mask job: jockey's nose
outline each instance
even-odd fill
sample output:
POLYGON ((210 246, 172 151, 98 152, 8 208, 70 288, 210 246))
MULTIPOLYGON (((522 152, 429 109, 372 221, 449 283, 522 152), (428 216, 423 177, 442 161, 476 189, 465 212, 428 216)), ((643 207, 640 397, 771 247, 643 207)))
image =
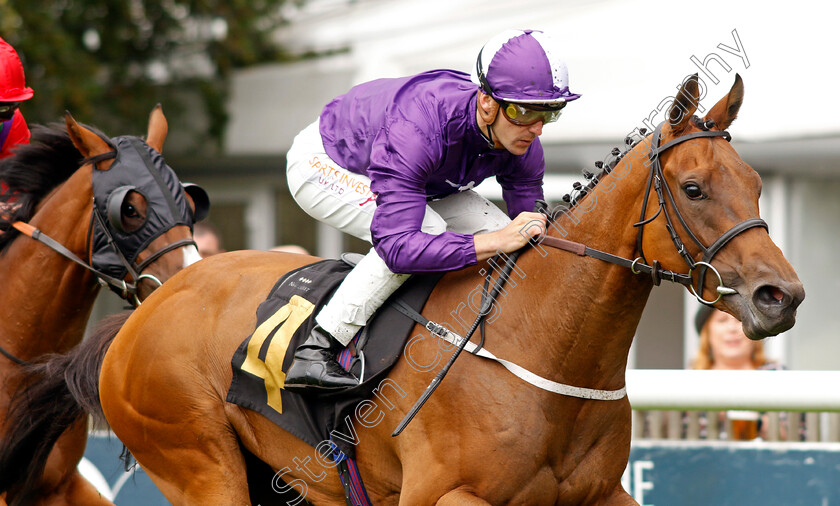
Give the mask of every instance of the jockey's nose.
POLYGON ((542 134, 542 130, 544 125, 544 121, 537 121, 537 122, 529 126, 529 131, 530 131, 536 135, 539 136, 542 134))

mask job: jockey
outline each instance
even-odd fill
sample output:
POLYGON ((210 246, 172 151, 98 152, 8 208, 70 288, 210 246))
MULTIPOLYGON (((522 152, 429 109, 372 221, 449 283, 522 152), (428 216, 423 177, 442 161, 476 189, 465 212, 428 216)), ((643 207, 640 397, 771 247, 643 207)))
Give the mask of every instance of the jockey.
MULTIPOLYGON (((25 120, 18 108, 21 102, 28 100, 33 97, 34 91, 25 85, 25 79, 22 63, 13 47, 0 38, 0 158, 11 156, 11 149, 18 144, 27 144, 31 136, 25 120)), ((2 192, 7 191, 4 184, 2 192)))
MULTIPOLYGON (((0 160, 13 155, 12 148, 21 144, 28 144, 30 139, 30 132, 27 124, 19 108, 20 103, 30 99, 34 94, 33 90, 25 85, 25 78, 22 64, 17 53, 12 46, 0 38, 0 160)), ((8 221, 14 208, 17 197, 13 191, 10 195, 9 188, 5 181, 0 181, 0 219, 8 221)))
POLYGON ((323 390, 359 384, 358 380, 335 362, 335 355, 349 343, 374 313, 410 274, 457 270, 487 259, 501 251, 510 253, 522 247, 546 225, 543 215, 532 212, 536 201, 543 198, 544 154, 538 138, 545 124, 556 121, 567 103, 580 97, 569 91, 567 67, 543 32, 529 30, 508 30, 491 38, 479 53, 472 76, 453 70, 435 70, 408 77, 377 80, 359 85, 329 103, 316 121, 297 135, 287 155, 287 178, 292 197, 311 216, 374 245, 368 254, 356 265, 316 317, 317 326, 295 353, 295 359, 286 375, 285 388, 290 391, 323 390), (502 187, 508 215, 471 189, 493 175, 502 187), (542 225, 523 232, 534 219, 542 225))

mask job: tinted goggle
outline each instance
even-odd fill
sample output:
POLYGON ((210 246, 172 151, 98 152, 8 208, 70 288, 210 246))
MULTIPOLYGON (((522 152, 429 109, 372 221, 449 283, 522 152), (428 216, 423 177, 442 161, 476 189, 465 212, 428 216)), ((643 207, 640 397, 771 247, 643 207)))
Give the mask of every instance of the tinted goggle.
POLYGON ((9 115, 19 108, 21 102, 13 102, 11 103, 0 103, 0 116, 5 116, 9 115))
POLYGON ((560 117, 562 109, 566 106, 566 102, 562 102, 558 104, 549 106, 545 106, 534 104, 522 104, 502 101, 498 101, 505 117, 512 123, 519 125, 526 126, 541 121, 545 124, 555 122, 560 117))

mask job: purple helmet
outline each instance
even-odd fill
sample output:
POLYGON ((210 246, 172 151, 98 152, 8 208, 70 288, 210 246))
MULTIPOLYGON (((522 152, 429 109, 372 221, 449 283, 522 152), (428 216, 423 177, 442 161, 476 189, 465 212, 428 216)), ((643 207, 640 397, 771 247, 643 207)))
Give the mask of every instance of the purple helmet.
POLYGON ((576 100, 581 95, 569 92, 567 65, 554 50, 551 39, 544 32, 532 30, 507 30, 490 39, 479 53, 475 68, 470 79, 494 99, 513 103, 554 104, 576 100))

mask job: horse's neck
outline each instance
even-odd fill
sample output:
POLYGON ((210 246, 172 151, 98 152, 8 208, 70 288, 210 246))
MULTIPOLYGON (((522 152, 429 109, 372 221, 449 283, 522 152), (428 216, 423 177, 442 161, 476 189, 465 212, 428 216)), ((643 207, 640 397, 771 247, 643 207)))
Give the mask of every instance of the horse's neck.
MULTIPOLYGON (((69 349, 81 340, 98 288, 93 277, 88 271, 60 255, 43 244, 28 237, 21 235, 10 244, 0 258, 0 345, 23 358, 34 357, 44 353, 69 349)), ((88 172, 87 181, 78 173, 44 199, 30 223, 83 259, 87 259, 86 236, 92 203, 88 172)))
MULTIPOLYGON (((521 345, 536 367, 543 372, 550 371, 555 380, 592 388, 614 389, 623 386, 625 368, 630 346, 652 285, 650 281, 635 275, 628 268, 544 246, 542 254, 532 251, 522 256, 520 266, 525 276, 519 307, 527 308, 521 318, 527 318, 530 335, 521 336, 521 345)), ((637 162, 622 180, 608 177, 575 208, 549 228, 549 234, 584 244, 596 249, 631 259, 636 256, 636 229, 631 225, 638 220, 647 173, 643 164, 637 162)))

